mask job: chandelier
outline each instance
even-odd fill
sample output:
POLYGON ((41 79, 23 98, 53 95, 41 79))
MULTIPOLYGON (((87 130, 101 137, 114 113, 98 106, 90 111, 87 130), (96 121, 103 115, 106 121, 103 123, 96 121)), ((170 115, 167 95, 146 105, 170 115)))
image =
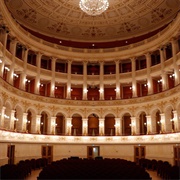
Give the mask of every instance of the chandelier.
POLYGON ((83 11, 89 15, 94 16, 99 15, 105 11, 106 11, 109 6, 109 4, 108 0, 80 0, 79 5, 82 11, 83 11))

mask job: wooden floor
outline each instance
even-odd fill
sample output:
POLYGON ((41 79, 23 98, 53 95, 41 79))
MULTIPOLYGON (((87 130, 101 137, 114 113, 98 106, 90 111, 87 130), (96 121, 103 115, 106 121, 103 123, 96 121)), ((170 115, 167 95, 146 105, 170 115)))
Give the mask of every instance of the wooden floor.
MULTIPOLYGON (((31 176, 29 176, 24 180, 37 180, 37 178, 41 170, 34 170, 36 171, 32 171, 31 176)), ((152 171, 148 170, 147 171, 150 175, 152 179, 153 180, 161 180, 163 179, 157 176, 157 172, 156 171, 152 171)))

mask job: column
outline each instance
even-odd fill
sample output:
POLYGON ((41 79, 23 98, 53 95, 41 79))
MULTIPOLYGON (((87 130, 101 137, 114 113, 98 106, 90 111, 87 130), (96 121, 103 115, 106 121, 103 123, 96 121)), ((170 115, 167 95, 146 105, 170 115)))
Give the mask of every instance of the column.
POLYGON ((157 114, 153 113, 151 115, 151 129, 150 127, 151 131, 152 134, 157 134, 157 125, 158 125, 156 121, 156 115, 157 114))
POLYGON ((51 82, 50 95, 51 97, 55 97, 55 74, 56 62, 56 58, 52 58, 51 64, 52 68, 52 77, 51 82))
POLYGON ((51 117, 49 118, 48 119, 47 130, 47 134, 55 134, 56 122, 56 117, 51 117))
POLYGON ((33 132, 31 133, 36 133, 41 134, 41 115, 36 115, 35 117, 35 121, 32 120, 32 130, 33 132))
POLYGON ((148 95, 153 94, 153 84, 151 74, 151 68, 150 70, 151 64, 151 57, 150 53, 148 53, 144 56, 146 56, 147 72, 147 77, 148 91, 148 95))
POLYGON ((41 64, 41 60, 42 54, 38 53, 36 57, 37 70, 37 74, 35 78, 35 88, 34 86, 35 89, 34 90, 35 94, 39 94, 40 82, 40 76, 41 64))
POLYGON ((105 119, 103 118, 99 118, 99 135, 102 136, 104 135, 104 123, 105 119))
POLYGON ((4 128, 4 119, 5 111, 6 107, 3 106, 1 110, 0 117, 0 128, 4 128))
POLYGON ((82 133, 84 136, 88 135, 88 119, 86 118, 84 119, 82 119, 82 133))
POLYGON ((31 133, 36 134, 36 133, 40 134, 40 127, 41 119, 41 115, 34 115, 32 116, 31 125, 31 133))
POLYGON ((137 118, 135 117, 131 117, 131 135, 139 134, 139 127, 137 122, 137 118))
POLYGON ((161 127, 161 133, 164 133, 166 129, 165 116, 165 114, 163 113, 160 114, 161 120, 160 119, 161 127))
POLYGON ((4 57, 0 57, 0 58, 2 62, 0 64, 0 77, 3 77, 4 70, 5 62, 4 64, 5 60, 4 62, 4 57))
POLYGON ((115 135, 117 135, 115 136, 122 135, 122 120, 119 118, 115 118, 115 135))
POLYGON ((67 135, 71 135, 71 133, 72 127, 71 129, 72 125, 72 118, 66 118, 65 123, 65 134, 67 135))
POLYGON ((177 54, 179 50, 178 43, 177 39, 175 39, 173 38, 171 42, 172 46, 172 50, 173 60, 173 66, 175 77, 175 86, 179 84, 180 83, 179 70, 177 63, 177 54))
POLYGON ((13 85, 14 71, 15 63, 16 49, 17 42, 18 41, 15 40, 11 41, 10 46, 10 51, 12 54, 12 60, 11 58, 12 62, 10 66, 10 71, 8 73, 7 77, 7 81, 12 85, 13 85))
POLYGON ((131 58, 132 70, 132 97, 137 97, 137 86, 135 76, 136 78, 136 70, 135 61, 136 59, 135 58, 131 58))
POLYGON ((10 130, 14 130, 14 126, 15 114, 15 110, 11 110, 10 119, 9 124, 9 128, 10 130))
POLYGON ((100 95, 100 100, 104 100, 104 63, 102 60, 100 63, 100 87, 99 91, 100 95))
POLYGON ((146 115, 146 119, 147 123, 146 121, 147 125, 147 134, 151 134, 153 130, 152 129, 152 119, 150 115, 146 115))
POLYGON ((115 88, 116 92, 116 99, 120 99, 120 83, 119 74, 120 76, 119 67, 119 60, 117 60, 115 61, 116 67, 116 90, 115 88))
POLYGON ((180 118, 178 118, 178 114, 177 111, 173 111, 173 116, 174 126, 174 130, 175 132, 179 132, 180 130, 180 118))
POLYGON ((6 51, 7 41, 8 35, 7 30, 4 30, 2 34, 2 38, 3 48, 3 53, 4 55, 6 51))
POLYGON ((19 120, 18 131, 22 132, 26 132, 27 122, 27 116, 28 114, 27 113, 23 113, 22 116, 22 118, 21 116, 19 120))
POLYGON ((23 70, 20 75, 20 89, 25 90, 26 80, 27 65, 28 51, 26 48, 23 48, 22 53, 22 59, 24 63, 23 64, 23 70))
POLYGON ((167 89, 168 89, 168 81, 166 72, 164 70, 165 64, 164 66, 165 56, 165 51, 163 47, 160 49, 159 48, 160 54, 161 65, 161 69, 162 83, 162 89, 163 91, 167 89))
POLYGON ((83 100, 87 100, 87 94, 88 90, 87 89, 87 61, 84 61, 83 64, 83 100))
POLYGON ((70 60, 68 61, 68 65, 67 78, 67 95, 66 99, 71 99, 71 67, 72 61, 70 60))

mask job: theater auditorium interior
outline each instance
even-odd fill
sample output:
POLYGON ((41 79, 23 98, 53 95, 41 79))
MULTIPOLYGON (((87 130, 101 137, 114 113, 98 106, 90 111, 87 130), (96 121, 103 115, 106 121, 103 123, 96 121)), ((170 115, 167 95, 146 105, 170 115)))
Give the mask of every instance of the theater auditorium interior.
POLYGON ((142 179, 179 179, 180 165, 180 0, 32 0, 0 0, 0 179, 29 179, 34 172, 38 172, 34 179, 142 179))

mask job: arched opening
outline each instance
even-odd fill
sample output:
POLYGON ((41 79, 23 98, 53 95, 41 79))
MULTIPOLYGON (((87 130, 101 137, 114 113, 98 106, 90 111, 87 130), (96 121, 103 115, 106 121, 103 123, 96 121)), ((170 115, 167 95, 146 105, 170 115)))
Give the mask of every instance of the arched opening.
POLYGON ((162 129, 161 125, 162 127, 161 122, 161 118, 159 109, 156 113, 155 120, 156 118, 156 132, 159 133, 157 134, 162 133, 162 129))
POLYGON ((40 128, 41 135, 42 134, 47 134, 48 118, 48 117, 47 113, 43 111, 41 114, 40 128))
POLYGON ((73 136, 77 136, 82 135, 82 117, 78 114, 74 114, 72 117, 72 127, 70 128, 72 128, 71 132, 73 136))
POLYGON ((32 114, 30 110, 27 111, 27 116, 26 129, 27 132, 31 133, 32 117, 32 114))
POLYGON ((111 136, 115 136, 115 119, 114 115, 110 114, 108 114, 105 118, 105 135, 111 136))
POLYGON ((56 116, 56 123, 55 134, 60 135, 64 135, 65 133, 65 118, 63 114, 62 113, 58 113, 56 116))
POLYGON ((95 114, 94 113, 92 114, 88 117, 88 135, 93 136, 99 135, 99 117, 95 114))
POLYGON ((131 135, 131 115, 128 113, 124 114, 124 116, 122 118, 122 135, 131 135))
POLYGON ((147 121, 145 112, 142 112, 139 116, 139 121, 140 125, 139 123, 140 127, 140 135, 148 134, 147 133, 147 121))

